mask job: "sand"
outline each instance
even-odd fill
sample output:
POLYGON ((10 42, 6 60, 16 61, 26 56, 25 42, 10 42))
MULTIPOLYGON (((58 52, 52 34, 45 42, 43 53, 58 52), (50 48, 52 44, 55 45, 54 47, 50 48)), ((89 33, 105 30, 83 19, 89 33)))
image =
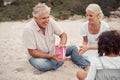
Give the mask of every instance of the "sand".
MULTIPOLYGON (((41 72, 37 70, 30 65, 28 61, 28 57, 27 56, 25 47, 23 46, 22 37, 23 29, 28 21, 28 20, 24 21, 18 21, 4 22, 0 22, 0 80, 77 80, 76 76, 76 72, 80 69, 70 60, 66 60, 63 66, 54 71, 42 72, 41 72)), ((80 45, 82 41, 82 37, 80 35, 80 28, 83 22, 87 20, 85 19, 79 19, 75 20, 68 20, 58 21, 58 23, 63 29, 67 34, 68 36, 68 40, 67 45, 73 45, 71 44, 78 46, 80 45)), ((120 30, 120 18, 112 18, 108 19, 104 19, 104 21, 108 22, 108 25, 109 23, 111 29, 115 29, 120 30)), ((59 40, 57 36, 56 39, 56 44, 58 44, 59 40)))

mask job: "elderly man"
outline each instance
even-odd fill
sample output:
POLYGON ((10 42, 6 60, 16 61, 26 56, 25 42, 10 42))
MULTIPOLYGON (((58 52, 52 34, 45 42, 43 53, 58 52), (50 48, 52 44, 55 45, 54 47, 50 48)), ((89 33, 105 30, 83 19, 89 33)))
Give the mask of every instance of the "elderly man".
MULTIPOLYGON (((41 71, 45 71, 54 70, 58 68, 63 65, 63 60, 59 59, 58 58, 59 54, 55 53, 55 35, 59 36, 60 38, 60 43, 57 45, 61 47, 65 46, 67 40, 67 36, 65 32, 61 29, 51 17, 50 19, 50 8, 44 4, 40 3, 33 8, 33 19, 27 24, 23 33, 23 39, 26 49, 27 47, 28 52, 31 56, 31 58, 29 60, 30 64, 36 68, 37 69, 41 71)), ((84 67, 89 66, 89 62, 86 61, 82 56, 78 56, 78 51, 77 47, 73 46, 68 46, 66 52, 66 56, 71 56, 73 61, 80 67, 84 67)))

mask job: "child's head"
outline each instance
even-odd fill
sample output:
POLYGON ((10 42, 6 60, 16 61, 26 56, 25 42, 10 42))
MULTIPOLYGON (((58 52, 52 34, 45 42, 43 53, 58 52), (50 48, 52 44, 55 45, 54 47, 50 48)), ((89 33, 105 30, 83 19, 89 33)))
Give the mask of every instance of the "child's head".
POLYGON ((110 30, 112 31, 106 31, 101 34, 98 38, 98 52, 101 57, 105 52, 105 55, 110 55, 108 54, 115 53, 117 55, 119 55, 120 49, 120 32, 115 30, 110 30))

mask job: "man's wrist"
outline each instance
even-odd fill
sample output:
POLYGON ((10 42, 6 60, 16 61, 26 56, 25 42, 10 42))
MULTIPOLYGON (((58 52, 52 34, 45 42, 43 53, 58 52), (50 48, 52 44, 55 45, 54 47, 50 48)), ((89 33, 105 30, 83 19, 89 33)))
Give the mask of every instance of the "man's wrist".
POLYGON ((53 54, 49 54, 49 57, 50 59, 53 58, 53 54))
POLYGON ((65 44, 64 43, 60 43, 59 46, 65 46, 65 44))

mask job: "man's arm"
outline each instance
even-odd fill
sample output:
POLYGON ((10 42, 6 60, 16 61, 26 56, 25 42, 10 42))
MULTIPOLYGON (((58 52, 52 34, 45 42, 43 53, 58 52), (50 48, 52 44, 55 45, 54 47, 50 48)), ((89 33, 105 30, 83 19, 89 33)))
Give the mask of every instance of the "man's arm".
POLYGON ((61 60, 57 58, 59 55, 59 54, 54 53, 56 54, 47 54, 41 51, 34 49, 28 49, 29 54, 34 57, 39 58, 44 58, 53 59, 57 61, 64 61, 62 60, 61 60))
POLYGON ((58 44, 62 45, 66 45, 67 40, 67 36, 65 32, 63 32, 60 36, 60 43, 58 44))
POLYGON ((39 58, 52 58, 52 55, 44 53, 44 52, 34 49, 28 49, 29 54, 34 57, 39 58))

